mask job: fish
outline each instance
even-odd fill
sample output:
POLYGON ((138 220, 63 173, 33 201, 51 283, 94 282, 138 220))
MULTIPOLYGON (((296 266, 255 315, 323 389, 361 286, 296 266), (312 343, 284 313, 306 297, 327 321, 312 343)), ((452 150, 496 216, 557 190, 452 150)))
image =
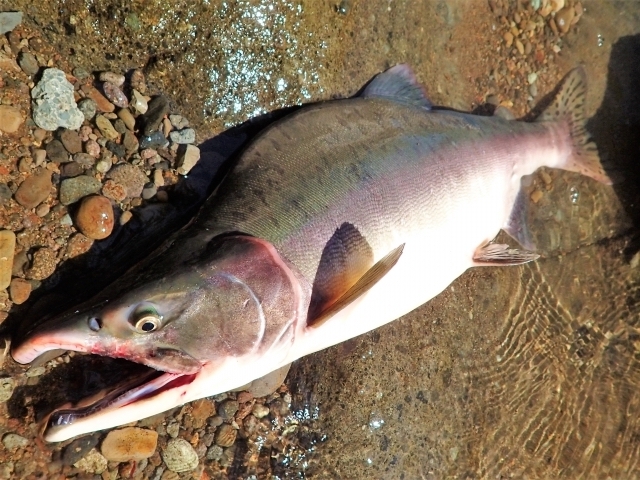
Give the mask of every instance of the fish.
POLYGON ((510 120, 499 115, 481 116, 433 106, 409 66, 402 64, 376 75, 359 96, 307 105, 269 126, 252 141, 192 221, 145 260, 90 300, 33 328, 12 343, 12 357, 25 365, 49 350, 60 349, 120 358, 152 367, 149 374, 130 379, 116 389, 53 411, 43 426, 44 440, 54 442, 139 420, 197 399, 240 388, 275 371, 281 374, 295 360, 385 325, 431 300, 467 270, 477 266, 519 265, 539 258, 536 252, 526 248, 526 229, 522 224, 521 179, 543 166, 578 172, 604 184, 612 184, 585 127, 586 76, 582 66, 570 71, 561 82, 552 101, 533 122, 510 120), (515 246, 493 242, 502 229, 514 238, 515 246))

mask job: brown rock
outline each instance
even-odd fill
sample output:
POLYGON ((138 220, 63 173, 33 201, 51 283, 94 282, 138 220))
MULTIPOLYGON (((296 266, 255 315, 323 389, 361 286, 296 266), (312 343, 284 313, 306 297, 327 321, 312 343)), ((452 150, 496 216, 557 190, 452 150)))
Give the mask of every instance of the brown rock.
POLYGON ((41 248, 34 253, 32 265, 25 273, 27 278, 37 280, 43 280, 53 274, 57 263, 56 252, 49 248, 41 248))
POLYGON ((72 154, 81 153, 82 151, 82 143, 81 139, 79 135, 75 130, 64 129, 60 136, 60 140, 64 146, 67 151, 72 154))
POLYGON ((24 121, 22 114, 19 109, 13 106, 5 105, 0 105, 0 131, 3 131, 7 133, 13 133, 17 131, 20 126, 24 121))
POLYGON ((212 401, 206 398, 195 401, 193 404, 192 409, 193 424, 194 428, 201 428, 205 425, 208 418, 215 414, 215 407, 212 401))
POLYGON ((32 290, 31 283, 21 278, 14 278, 11 282, 9 287, 9 291, 11 299, 15 304, 21 304, 25 302, 28 298, 32 290))
POLYGON ((7 230, 0 230, 0 291, 5 289, 10 285, 16 244, 16 237, 13 231, 7 230))
POLYGON ((97 109, 102 112, 112 112, 115 110, 115 106, 101 93, 94 87, 86 85, 82 85, 82 89, 88 97, 95 101, 97 106, 97 109))
POLYGON ((107 180, 103 185, 102 190, 102 194, 106 197, 115 201, 120 202, 124 200, 127 196, 126 193, 125 188, 121 185, 112 180, 107 180))
POLYGON ((110 431, 101 446, 101 453, 107 460, 116 462, 137 461, 151 457, 154 453, 156 449, 158 435, 156 431, 135 427, 127 427, 121 429, 110 431))
POLYGON ((220 426, 216 433, 215 439, 215 443, 221 447, 229 447, 234 444, 236 439, 237 433, 236 429, 229 424, 224 423, 220 426))
POLYGON ((102 115, 97 115, 95 118, 96 125, 105 138, 109 140, 116 140, 119 136, 118 132, 114 128, 112 123, 105 117, 102 115))
POLYGON ((15 194, 15 200, 23 206, 29 209, 34 208, 48 197, 52 186, 51 177, 51 171, 44 169, 40 169, 32 176, 27 178, 19 187, 15 194))
POLYGON ((109 199, 103 196, 95 195, 83 199, 76 215, 76 224, 80 231, 86 236, 91 239, 99 240, 107 237, 111 234, 114 224, 114 215, 113 208, 109 199))
POLYGON ((144 187, 150 180, 136 167, 127 163, 122 163, 114 166, 107 174, 107 178, 111 179, 125 188, 127 197, 131 198, 140 196, 144 187))
POLYGON ((120 88, 114 84, 108 81, 103 83, 103 91, 108 100, 112 103, 118 107, 122 108, 126 108, 129 102, 127 98, 120 88))
POLYGON ((80 233, 78 233, 71 237, 68 243, 66 248, 65 255, 68 258, 73 258, 87 252, 93 244, 93 240, 80 233))

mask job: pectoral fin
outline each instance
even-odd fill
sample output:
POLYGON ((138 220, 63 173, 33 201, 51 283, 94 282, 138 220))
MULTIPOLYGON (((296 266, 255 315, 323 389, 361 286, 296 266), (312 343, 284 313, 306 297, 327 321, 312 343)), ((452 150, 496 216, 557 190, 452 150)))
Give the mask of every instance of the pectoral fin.
POLYGON ((404 248, 404 244, 402 244, 376 263, 369 269, 347 290, 333 302, 328 305, 320 311, 313 317, 308 317, 308 325, 314 327, 321 325, 326 320, 351 303, 367 291, 388 273, 397 262, 402 254, 404 248))
POLYGON ((487 244, 477 249, 473 258, 478 266, 495 266, 518 265, 530 262, 539 258, 539 254, 525 250, 513 249, 505 244, 487 244))

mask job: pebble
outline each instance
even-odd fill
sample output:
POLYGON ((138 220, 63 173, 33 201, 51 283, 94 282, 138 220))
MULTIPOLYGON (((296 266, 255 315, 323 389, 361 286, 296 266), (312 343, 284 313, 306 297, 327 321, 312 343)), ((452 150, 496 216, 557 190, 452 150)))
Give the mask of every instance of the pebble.
POLYGON ((575 10, 573 7, 567 6, 556 13, 555 18, 555 23, 559 31, 564 34, 568 32, 572 24, 573 19, 575 14, 575 10))
POLYGON ((108 237, 112 232, 114 225, 114 215, 113 208, 109 199, 103 196, 95 195, 84 198, 76 214, 75 222, 80 231, 88 238, 98 240, 108 237))
POLYGON ((72 129, 79 129, 85 117, 75 103, 73 85, 67 81, 64 72, 55 68, 44 69, 41 79, 31 92, 33 103, 33 110, 32 117, 37 126, 48 131, 53 131, 60 127, 72 129))
POLYGON ((84 148, 86 153, 96 158, 100 155, 100 145, 94 140, 88 140, 85 144, 84 148))
POLYGON ((23 12, 0 12, 0 35, 10 32, 18 25, 22 22, 23 12))
POLYGON ((144 135, 148 136, 156 132, 164 117, 169 111, 169 104, 168 99, 164 96, 160 95, 153 98, 148 104, 148 110, 143 116, 143 123, 144 127, 143 131, 144 135))
POLYGON ((132 219, 133 215, 131 211, 127 210, 122 213, 119 220, 120 225, 124 225, 130 221, 132 219))
POLYGON ((36 215, 41 218, 44 217, 49 214, 50 210, 50 206, 46 203, 42 203, 36 207, 36 215))
POLYGON ((10 286, 16 243, 16 237, 13 231, 7 230, 0 230, 0 290, 3 290, 10 286))
POLYGON ((148 200, 154 197, 157 193, 157 188, 155 184, 151 182, 150 182, 145 185, 145 186, 142 191, 141 195, 143 199, 148 200))
POLYGON ((60 173, 62 177, 76 177, 84 173, 84 169, 81 165, 74 161, 63 164, 60 169, 60 173))
POLYGON ((118 144, 112 141, 107 141, 105 147, 111 152, 115 155, 120 158, 124 157, 126 153, 126 150, 124 146, 120 144, 118 144))
POLYGON ((67 258, 73 258, 79 255, 86 253, 90 249, 93 244, 93 240, 89 239, 84 235, 80 233, 76 233, 68 241, 66 249, 65 254, 67 258))
POLYGON ((190 128, 189 128, 178 131, 172 131, 169 135, 172 142, 179 144, 189 144, 195 142, 195 130, 190 128))
POLYGON ((82 471, 99 475, 106 471, 108 467, 108 462, 106 458, 102 455, 94 448, 84 457, 73 465, 73 466, 82 471))
POLYGON ((178 159, 178 173, 185 175, 189 173, 190 171, 196 164, 200 158, 200 149, 193 145, 187 145, 184 151, 178 159))
POLYGON ((84 197, 99 192, 102 185, 96 178, 86 175, 81 175, 76 177, 66 179, 61 182, 59 194, 60 202, 65 206, 74 203, 84 197))
POLYGON ((139 145, 141 149, 152 148, 158 148, 165 147, 168 143, 162 132, 156 131, 149 135, 143 136, 140 140, 139 145))
POLYGON ((84 98, 78 103, 78 107, 82 113, 85 120, 90 121, 93 119, 97 112, 97 104, 93 99, 89 98, 84 98))
POLYGON ((169 114, 169 119, 172 126, 177 129, 181 129, 185 128, 189 126, 189 124, 188 120, 181 115, 174 114, 170 115, 169 114))
POLYGON ((119 118, 115 118, 113 124, 115 129, 118 133, 122 135, 123 134, 128 130, 126 126, 123 121, 119 118))
POLYGON ((39 204, 48 198, 52 186, 51 175, 51 171, 40 167, 35 174, 27 178, 19 187, 15 194, 15 200, 24 207, 29 209, 34 208, 39 204))
POLYGON ((13 133, 17 131, 20 126, 24 122, 24 118, 21 113, 19 109, 13 106, 7 105, 0 105, 0 119, 3 119, 0 123, 0 131, 8 133, 13 133))
POLYGON ((0 183, 0 205, 3 205, 8 203, 12 196, 12 192, 10 188, 4 183, 0 183))
POLYGON ((514 37, 512 33, 510 32, 505 32, 505 35, 504 33, 503 37, 506 43, 506 45, 509 49, 512 46, 514 37))
POLYGON ((47 156, 51 162, 59 164, 69 161, 69 154, 60 140, 54 139, 49 142, 46 147, 47 156))
POLYGON ((155 453, 157 446, 158 433, 152 430, 135 427, 128 427, 110 431, 102 443, 101 448, 101 453, 107 460, 115 462, 138 461, 151 457, 155 453))
POLYGON ((107 81, 103 83, 103 91, 107 99, 112 103, 118 107, 123 108, 127 108, 129 103, 126 96, 119 87, 110 82, 107 81))
POLYGON ((524 46, 520 40, 516 38, 515 43, 516 47, 518 51, 521 55, 523 55, 525 50, 524 51, 524 46))
POLYGON ((206 456, 207 460, 211 460, 215 461, 219 460, 222 456, 224 452, 223 448, 217 445, 212 445, 212 446, 208 448, 206 456))
POLYGON ((82 142, 79 135, 76 131, 66 129, 60 134, 59 138, 67 152, 74 154, 82 152, 82 142))
POLYGON ((111 160, 105 158, 97 162, 96 166, 96 170, 100 173, 107 173, 111 168, 113 164, 111 160))
POLYGON ((192 445, 184 439, 180 438, 174 438, 168 441, 166 448, 162 452, 162 457, 169 470, 178 473, 185 472, 193 470, 197 467, 199 462, 197 454, 192 445))
POLYGON ((263 418, 268 415, 270 411, 268 407, 262 404, 254 404, 253 408, 252 409, 252 413, 255 417, 259 419, 263 418))
POLYGON ((535 83, 529 86, 529 93, 534 99, 537 95, 537 87, 535 83))
POLYGON ((125 80, 125 75, 119 74, 109 71, 104 71, 99 74, 99 80, 103 82, 109 82, 115 85, 115 86, 120 87, 124 84, 125 80))
POLYGON ((96 161, 95 157, 87 153, 78 153, 73 156, 73 161, 78 164, 85 168, 90 168, 94 165, 96 161))
POLYGON ((104 115, 98 114, 95 118, 96 125, 105 138, 109 140, 114 140, 119 137, 119 133, 115 129, 112 124, 104 115))
POLYGON ((18 64, 25 74, 32 76, 38 73, 39 69, 40 68, 35 56, 29 52, 21 52, 18 57, 18 64))
POLYGON ((74 440, 62 450, 62 464, 69 466, 78 462, 98 444, 99 437, 98 435, 82 436, 74 440))
POLYGON ((160 169, 155 169, 153 173, 153 183, 154 183, 156 187, 160 187, 164 186, 164 182, 163 171, 160 169))
POLYGON ((43 280, 52 275, 55 269, 57 262, 57 256, 54 250, 44 247, 46 248, 41 248, 34 252, 33 257, 32 264, 30 268, 26 270, 25 274, 28 279, 43 280))
POLYGON ((131 99, 131 106, 134 110, 140 114, 145 114, 148 110, 149 106, 147 101, 145 97, 141 93, 134 89, 133 88, 131 99))
POLYGON ((46 155, 46 150, 44 149, 35 149, 33 150, 32 151, 32 157, 36 166, 41 166, 45 163, 46 155))
POLYGON ((216 432, 215 438, 215 442, 218 446, 223 447, 229 447, 234 444, 237 436, 237 432, 235 428, 229 424, 224 423, 220 426, 216 432))
POLYGON ((169 135, 173 128, 169 119, 168 118, 164 118, 162 122, 162 130, 163 134, 165 137, 169 137, 169 135))
POLYGON ((27 447, 30 443, 28 439, 17 434, 13 433, 6 433, 2 438, 2 442, 5 448, 10 451, 14 451, 18 449, 27 447))
POLYGON ((115 105, 110 102, 99 90, 92 86, 88 86, 84 85, 81 89, 86 94, 88 98, 92 99, 96 104, 97 110, 101 112, 109 113, 115 111, 115 105))
POLYGON ((11 282, 9 288, 9 292, 11 299, 14 303, 19 305, 25 302, 28 298, 31 292, 31 283, 21 278, 14 278, 11 282))
POLYGON ((224 420, 228 421, 232 419, 238 410, 239 406, 238 402, 234 400, 226 400, 219 405, 217 412, 220 417, 224 420))
POLYGON ((124 134, 122 141, 122 145, 124 148, 127 154, 131 154, 136 152, 139 147, 139 143, 137 138, 131 131, 127 130, 124 134))
POLYGON ((112 180, 107 180, 103 185, 102 190, 102 194, 106 197, 111 199, 117 202, 121 202, 126 199, 126 193, 125 188, 121 185, 117 183, 112 180))
POLYGON ((159 190, 156 195, 156 199, 161 202, 168 202, 169 198, 168 197, 168 193, 164 190, 159 190))
POLYGON ((140 196, 144 187, 149 181, 149 180, 139 169, 132 165, 127 163, 123 163, 114 166, 107 174, 107 178, 113 180, 123 186, 126 191, 127 197, 131 198, 140 196))
POLYGON ((133 115, 129 109, 120 109, 117 114, 119 118, 123 121, 126 127, 130 130, 135 130, 135 119, 133 115))
POLYGON ((13 393, 15 386, 15 381, 10 377, 0 377, 0 403, 5 402, 10 399, 13 393))
POLYGON ((46 372, 46 368, 43 366, 37 366, 31 365, 25 373, 25 377, 32 378, 41 376, 46 372))

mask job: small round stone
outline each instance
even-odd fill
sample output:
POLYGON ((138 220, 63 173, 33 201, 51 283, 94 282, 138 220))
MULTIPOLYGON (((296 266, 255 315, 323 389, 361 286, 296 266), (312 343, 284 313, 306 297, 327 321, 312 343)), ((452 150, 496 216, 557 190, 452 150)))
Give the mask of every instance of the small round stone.
POLYGON ((97 104, 93 99, 89 98, 84 98, 78 103, 78 107, 82 113, 86 121, 93 119, 97 112, 97 104))
POLYGON ((88 238, 98 240, 106 238, 111 234, 114 224, 114 215, 113 208, 109 199, 103 196, 96 195, 84 198, 76 215, 76 224, 80 231, 88 238))
POLYGON ((52 185, 51 176, 51 172, 45 169, 41 169, 34 174, 35 175, 29 177, 21 184, 16 193, 15 196, 16 201, 26 208, 34 208, 48 198, 52 185))
POLYGON ((193 470, 197 467, 199 462, 197 453, 189 442, 181 438, 174 438, 168 441, 166 448, 162 452, 162 457, 169 470, 178 473, 185 472, 193 470))
POLYGON ((218 410, 218 415, 224 420, 231 420, 234 416, 238 410, 239 406, 238 402, 234 400, 226 400, 219 405, 218 410))
POLYGON ((100 146, 96 141, 92 140, 89 140, 84 144, 85 152, 95 158, 99 157, 100 153, 100 146))
POLYGON ((121 87, 124 83, 125 79, 124 75, 108 71, 104 71, 99 74, 99 80, 105 82, 109 82, 117 86, 117 87, 121 87))
POLYGON ((119 222, 122 225, 124 225, 130 221, 133 216, 132 212, 128 210, 126 211, 124 211, 120 217, 119 222))
POLYGON ((112 180, 107 180, 103 185, 102 190, 102 194, 106 197, 111 199, 117 202, 123 201, 126 197, 126 192, 124 187, 116 182, 112 180))
POLYGON ((0 130, 8 133, 12 133, 17 131, 20 126, 24 121, 24 117, 18 108, 12 106, 6 105, 0 105, 0 118, 3 120, 0 123, 0 130))
POLYGON ((112 103, 118 107, 122 108, 126 108, 129 104, 128 100, 126 96, 119 87, 112 83, 107 81, 103 85, 103 91, 105 95, 112 103))
POLYGON ((222 424, 216 432, 215 441, 216 444, 221 447, 229 447, 235 443, 237 432, 235 428, 229 424, 224 423, 226 424, 222 424))
POLYGON ((157 188, 155 184, 150 182, 146 184, 142 191, 142 197, 143 199, 148 200, 152 198, 156 195, 157 191, 157 188))
POLYGON ((102 443, 101 450, 102 455, 110 461, 119 462, 123 462, 132 460, 137 461, 148 458, 154 454, 157 446, 158 433, 152 430, 135 427, 128 427, 111 431, 102 443))
POLYGON ((19 305, 23 303, 27 300, 30 295, 32 287, 31 283, 21 278, 13 278, 9 287, 9 292, 11 299, 14 303, 19 305))

